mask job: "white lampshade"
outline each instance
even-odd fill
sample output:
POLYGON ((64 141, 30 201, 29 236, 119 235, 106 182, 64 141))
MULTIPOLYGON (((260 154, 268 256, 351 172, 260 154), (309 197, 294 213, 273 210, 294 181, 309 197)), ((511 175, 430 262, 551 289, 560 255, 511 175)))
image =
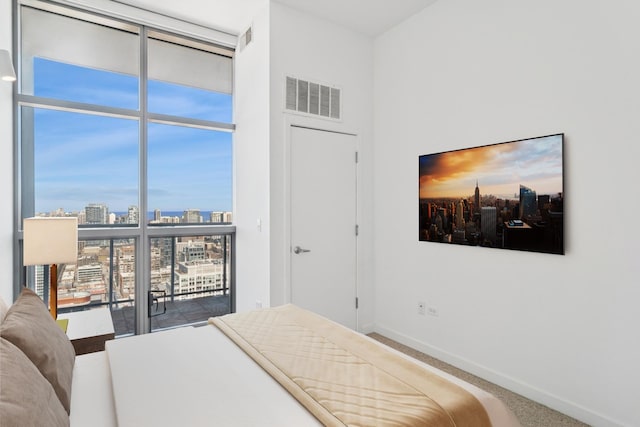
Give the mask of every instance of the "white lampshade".
POLYGON ((24 219, 23 224, 24 235, 23 244, 23 265, 43 265, 68 263, 73 264, 77 263, 77 218, 73 217, 35 217, 24 219))
POLYGON ((0 49, 0 78, 5 81, 10 81, 12 82, 16 80, 15 72, 12 64, 10 55, 8 51, 0 49))

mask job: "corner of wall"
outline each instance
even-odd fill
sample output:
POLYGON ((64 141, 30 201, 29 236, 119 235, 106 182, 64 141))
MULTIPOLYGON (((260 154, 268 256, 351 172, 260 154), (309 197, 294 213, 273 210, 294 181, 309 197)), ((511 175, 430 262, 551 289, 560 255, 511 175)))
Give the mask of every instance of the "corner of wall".
POLYGON ((271 235, 269 202, 270 198, 269 179, 269 146, 270 142, 269 101, 270 94, 269 89, 270 11, 268 5, 255 13, 252 23, 246 23, 252 27, 252 40, 250 44, 238 49, 235 58, 235 104, 234 119, 236 123, 236 130, 234 134, 234 222, 236 226, 236 311, 244 311, 255 308, 259 305, 269 306, 271 301, 270 288, 270 246, 271 235))
MULTIPOLYGON (((13 100, 13 92, 15 83, 0 81, 0 141, 4 142, 0 146, 0 199, 3 203, 0 212, 0 278, 0 296, 8 303, 13 302, 13 244, 14 234, 13 230, 14 222, 13 216, 14 212, 14 165, 13 100)), ((0 4, 0 48, 12 52, 12 2, 7 1, 0 4)))

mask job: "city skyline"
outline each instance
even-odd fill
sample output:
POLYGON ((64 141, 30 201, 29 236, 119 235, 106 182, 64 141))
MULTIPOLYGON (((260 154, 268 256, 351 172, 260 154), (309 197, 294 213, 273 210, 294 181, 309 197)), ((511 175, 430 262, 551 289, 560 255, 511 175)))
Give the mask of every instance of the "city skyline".
MULTIPOLYGON (((140 220, 140 216, 138 207, 134 205, 128 207, 127 211, 112 211, 108 205, 100 203, 91 203, 79 210, 66 211, 63 207, 47 212, 37 212, 35 216, 46 217, 78 217, 78 225, 105 224, 138 224, 140 220)), ((191 208, 177 211, 165 211, 158 209, 147 211, 146 219, 150 224, 203 223, 231 223, 233 216, 232 211, 223 211, 203 210, 191 208)))
POLYGON ((543 137, 420 156, 419 161, 419 199, 462 199, 471 197, 477 183, 482 190, 482 194, 507 199, 517 199, 520 185, 535 188, 539 194, 556 195, 563 192, 562 173, 562 134, 543 137))
POLYGON ((563 159, 563 134, 554 135, 422 156, 419 159, 419 240, 439 243, 532 251, 559 254, 564 254, 563 159))

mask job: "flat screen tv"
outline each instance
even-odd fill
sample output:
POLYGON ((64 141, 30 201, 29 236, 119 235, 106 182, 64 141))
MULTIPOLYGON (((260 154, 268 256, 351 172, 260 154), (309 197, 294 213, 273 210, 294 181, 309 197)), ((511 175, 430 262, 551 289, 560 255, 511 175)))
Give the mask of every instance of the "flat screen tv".
POLYGON ((563 154, 564 134, 550 135, 419 156, 419 241, 530 251, 564 255, 563 231, 563 154))

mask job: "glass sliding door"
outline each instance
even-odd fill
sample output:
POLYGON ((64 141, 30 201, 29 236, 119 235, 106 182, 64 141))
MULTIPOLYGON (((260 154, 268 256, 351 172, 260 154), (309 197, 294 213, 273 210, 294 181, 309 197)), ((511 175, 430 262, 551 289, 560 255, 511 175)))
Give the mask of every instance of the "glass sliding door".
MULTIPOLYGON (((233 166, 233 49, 108 16, 38 0, 17 0, 19 61, 17 108, 19 129, 16 150, 18 157, 16 248, 21 246, 22 219, 34 216, 78 218, 78 263, 59 268, 59 312, 109 307, 117 335, 138 334, 158 329, 205 321, 209 317, 233 311, 233 247, 234 233, 232 209, 233 166)), ((20 261, 14 286, 17 291, 26 283, 46 298, 48 268, 21 266, 20 261)))
POLYGON ((232 274, 231 269, 231 235, 195 236, 165 237, 151 239, 151 282, 149 310, 152 330, 174 327, 180 325, 197 323, 206 321, 209 317, 226 314, 232 312, 231 287, 232 274))

